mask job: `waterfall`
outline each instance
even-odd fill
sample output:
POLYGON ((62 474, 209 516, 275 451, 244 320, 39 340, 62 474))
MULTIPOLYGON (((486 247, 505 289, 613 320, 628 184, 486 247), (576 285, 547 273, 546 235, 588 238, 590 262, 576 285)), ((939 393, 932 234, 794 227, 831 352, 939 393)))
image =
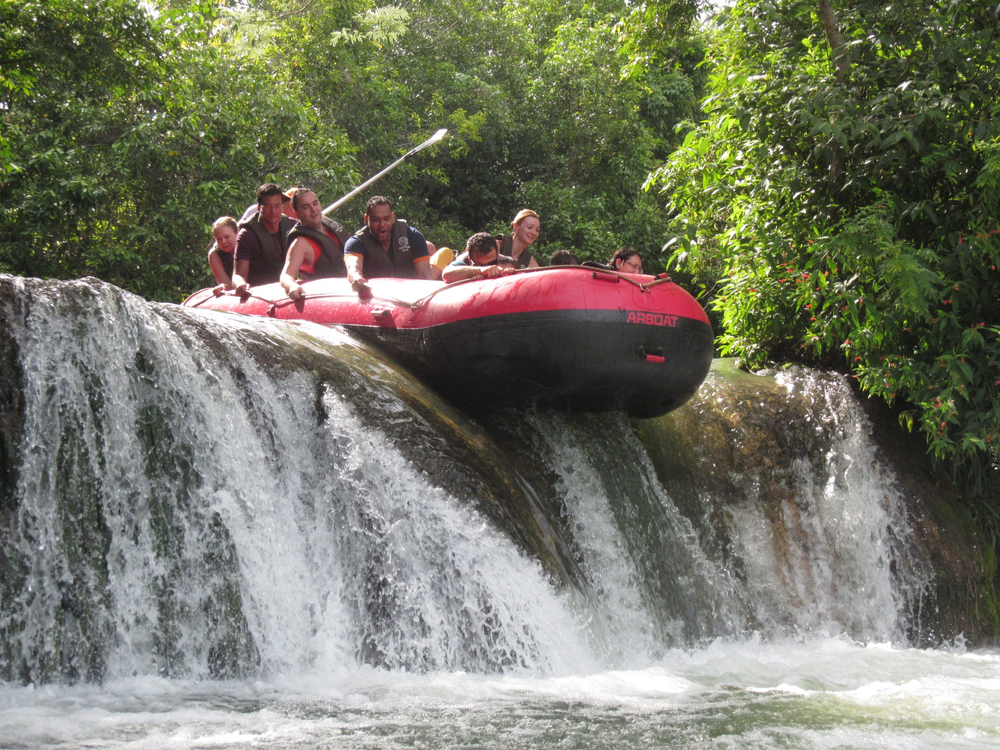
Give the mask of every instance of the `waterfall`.
POLYGON ((844 632, 857 639, 904 639, 911 633, 929 572, 908 541, 911 531, 890 471, 877 460, 863 415, 846 385, 834 376, 796 370, 765 378, 716 370, 691 405, 658 420, 634 421, 619 414, 567 415, 541 411, 464 415, 375 350, 337 330, 148 303, 96 280, 53 282, 0 277, 0 426, 3 430, 0 510, 0 679, 25 682, 94 681, 137 675, 229 678, 375 667, 399 670, 566 674, 605 666, 649 664, 671 648, 718 638, 844 632))
POLYGON ((670 495, 698 527, 702 546, 735 577, 746 627, 772 635, 794 636, 814 632, 846 632, 859 639, 900 640, 905 630, 917 629, 921 599, 932 573, 910 543, 911 531, 906 505, 891 471, 878 459, 869 423, 844 377, 794 367, 764 378, 721 368, 717 369, 704 385, 696 403, 676 414, 670 423, 649 426, 646 444, 670 495))

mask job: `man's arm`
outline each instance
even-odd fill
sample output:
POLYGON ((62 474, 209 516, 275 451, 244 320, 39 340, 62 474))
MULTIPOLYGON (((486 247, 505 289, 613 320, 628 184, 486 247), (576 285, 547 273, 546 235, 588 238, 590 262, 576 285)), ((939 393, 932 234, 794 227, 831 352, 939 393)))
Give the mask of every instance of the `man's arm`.
POLYGON ((367 280, 363 275, 363 257, 357 254, 345 252, 344 260, 347 271, 347 278, 353 290, 360 293, 366 286, 367 280))
POLYGON ((246 260, 236 260, 234 264, 234 272, 232 280, 234 291, 241 296, 247 293, 249 285, 246 278, 249 273, 250 262, 246 260))
POLYGON ((308 247, 308 243, 304 238, 300 237, 295 239, 287 251, 285 263, 278 282, 285 290, 289 298, 296 300, 303 296, 302 286, 297 282, 297 276, 308 250, 312 249, 308 247))
POLYGON ((495 265, 484 266, 466 265, 456 262, 449 265, 442 274, 442 280, 447 283, 451 283, 462 280, 479 277, 482 278, 494 278, 512 273, 513 269, 503 267, 495 265))
POLYGON ((428 257, 414 262, 414 266, 418 279, 435 280, 437 279, 430 265, 428 257))

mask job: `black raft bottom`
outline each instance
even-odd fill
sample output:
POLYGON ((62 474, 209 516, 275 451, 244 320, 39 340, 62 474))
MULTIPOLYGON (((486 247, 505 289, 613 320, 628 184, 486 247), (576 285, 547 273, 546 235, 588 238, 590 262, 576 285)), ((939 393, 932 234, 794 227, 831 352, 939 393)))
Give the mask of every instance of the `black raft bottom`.
POLYGON ((539 404, 570 411, 624 410, 634 417, 647 418, 664 414, 690 400, 707 374, 713 358, 714 345, 711 327, 701 321, 660 315, 661 324, 628 323, 626 312, 573 310, 513 314, 472 319, 421 329, 397 329, 389 327, 351 327, 352 331, 380 345, 418 373, 449 399, 497 406, 539 404))

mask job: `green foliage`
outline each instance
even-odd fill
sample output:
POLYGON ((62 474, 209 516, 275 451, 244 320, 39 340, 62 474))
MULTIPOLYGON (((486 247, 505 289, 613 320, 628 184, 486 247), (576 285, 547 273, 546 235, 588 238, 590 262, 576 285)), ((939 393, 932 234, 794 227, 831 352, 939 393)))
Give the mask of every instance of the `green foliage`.
MULTIPOLYGON (((359 14, 363 6, 314 8, 286 25, 282 49, 316 98, 359 146, 361 173, 372 174, 441 126, 450 129, 447 141, 396 170, 372 189, 395 200, 398 214, 412 220, 437 244, 461 245, 474 230, 502 231, 519 208, 530 206, 543 216, 543 232, 537 249, 542 257, 559 247, 572 247, 586 256, 604 260, 621 244, 634 244, 654 258, 663 244, 666 226, 661 213, 644 208, 663 203, 639 188, 671 139, 676 118, 692 113, 698 93, 669 52, 648 72, 620 52, 621 20, 632 12, 618 0, 595 5, 534 2, 485 5, 469 1, 411 0, 402 4, 410 18, 408 32, 384 48, 363 44, 330 46, 329 36, 345 23, 345 13, 359 14)), ((344 221, 359 207, 346 207, 340 214, 344 221)))
POLYGON ((410 18, 409 14, 405 9, 394 6, 386 6, 377 8, 370 8, 360 13, 354 15, 353 19, 358 28, 354 29, 346 27, 338 31, 332 32, 330 36, 331 43, 335 45, 341 41, 352 43, 370 43, 380 48, 399 39, 405 32, 407 24, 410 18))
POLYGON ((833 62, 844 50, 831 50, 814 3, 779 0, 772 2, 740 2, 723 15, 711 45, 714 65, 704 121, 689 127, 682 146, 649 183, 670 195, 676 242, 672 262, 688 270, 724 319, 721 349, 755 368, 774 358, 822 362, 849 370, 864 390, 899 406, 903 425, 926 435, 931 453, 978 492, 995 479, 1000 451, 1000 327, 1000 202, 997 148, 1000 141, 1000 64, 997 9, 993 4, 974 2, 926 7, 858 2, 836 7, 851 67, 840 77, 833 62))
POLYGON ((286 183, 303 181, 332 191, 348 187, 354 180, 352 148, 341 131, 321 119, 294 81, 278 76, 260 56, 244 59, 228 54, 227 34, 231 33, 209 3, 180 10, 162 9, 155 17, 131 0, 94 4, 44 0, 9 18, 3 54, 19 63, 3 80, 20 82, 7 88, 0 105, 5 109, 0 194, 6 209, 0 221, 0 269, 23 275, 66 277, 95 275, 153 299, 179 299, 210 280, 204 256, 210 222, 221 213, 241 213, 259 183, 271 178, 286 183), (45 47, 45 55, 23 43, 38 18, 54 30, 30 42, 45 47), (331 158, 349 165, 348 172, 331 170, 331 158))
MULTIPOLYGON (((329 202, 444 126, 449 139, 398 168, 370 191, 392 197, 399 213, 440 244, 459 246, 476 230, 504 230, 518 209, 529 205, 544 217, 539 256, 565 246, 603 261, 622 243, 637 246, 653 269, 667 229, 662 198, 640 190, 647 173, 676 144, 675 123, 695 113, 704 75, 696 70, 703 48, 688 34, 696 5, 671 1, 649 5, 642 14, 623 0, 584 3, 535 0, 486 5, 468 0, 409 0, 381 7, 367 0, 289 4, 264 0, 230 5, 214 0, 186 4, 113 0, 87 4, 80 0, 0 0, 0 192, 6 210, 0 218, 0 271, 49 277, 94 275, 150 298, 176 300, 211 281, 204 255, 210 222, 222 214, 240 215, 261 182, 312 185, 329 202)), ((340 210, 341 222, 357 225, 365 195, 340 210)))

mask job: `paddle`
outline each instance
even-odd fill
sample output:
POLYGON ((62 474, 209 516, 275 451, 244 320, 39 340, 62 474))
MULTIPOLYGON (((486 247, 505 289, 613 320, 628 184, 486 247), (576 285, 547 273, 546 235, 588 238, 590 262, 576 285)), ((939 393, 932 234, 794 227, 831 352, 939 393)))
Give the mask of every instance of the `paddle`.
POLYGON ((398 166, 419 152, 443 139, 448 129, 440 129, 426 141, 411 150, 398 160, 359 186, 355 188, 347 194, 324 209, 322 213, 325 215, 339 207, 398 166))

